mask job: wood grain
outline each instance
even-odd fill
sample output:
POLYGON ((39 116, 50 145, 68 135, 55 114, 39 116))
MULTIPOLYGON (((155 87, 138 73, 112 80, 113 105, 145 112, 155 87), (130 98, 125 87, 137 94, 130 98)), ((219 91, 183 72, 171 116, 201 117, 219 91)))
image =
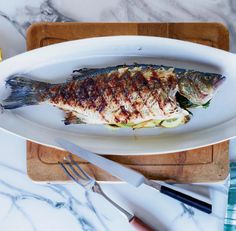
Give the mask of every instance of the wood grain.
MULTIPOLYGON (((229 50, 229 37, 227 29, 221 24, 215 23, 39 23, 31 26, 27 32, 27 49, 29 50, 56 43, 83 38, 113 35, 143 35, 167 37, 189 41, 207 45, 225 50, 229 50)), ((127 156, 107 155, 106 157, 138 171, 142 173, 148 178, 168 181, 173 182, 196 182, 217 181, 225 179, 228 174, 228 141, 218 144, 198 149, 171 154, 139 156, 127 156)), ((57 162, 62 162, 64 158, 68 153, 31 142, 27 142, 27 168, 29 177, 35 181, 45 182, 64 181, 69 180, 57 162)), ((75 160, 92 176, 101 181, 119 180, 104 171, 80 159, 75 157, 75 160)))

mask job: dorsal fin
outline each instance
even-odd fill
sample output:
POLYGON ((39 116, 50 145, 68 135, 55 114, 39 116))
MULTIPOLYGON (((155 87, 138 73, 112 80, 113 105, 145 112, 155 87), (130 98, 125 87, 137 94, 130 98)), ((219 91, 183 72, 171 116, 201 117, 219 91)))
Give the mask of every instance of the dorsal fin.
MULTIPOLYGON (((122 65, 112 66, 104 68, 84 68, 76 70, 73 71, 72 78, 74 80, 82 80, 89 76, 89 77, 93 77, 97 75, 109 73, 112 71, 119 69, 119 68, 128 67, 129 65, 124 64, 122 65)), ((132 64, 131 66, 133 66, 132 64)))
POLYGON ((72 74, 72 78, 73 80, 77 80, 81 79, 81 80, 88 76, 93 76, 101 70, 105 68, 81 68, 83 69, 74 70, 72 74))

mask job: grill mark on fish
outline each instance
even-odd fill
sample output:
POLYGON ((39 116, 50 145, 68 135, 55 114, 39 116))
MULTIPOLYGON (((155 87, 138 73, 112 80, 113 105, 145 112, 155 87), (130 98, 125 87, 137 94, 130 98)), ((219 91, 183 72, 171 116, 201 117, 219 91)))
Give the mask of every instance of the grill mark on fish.
MULTIPOLYGON (((147 103, 150 98, 153 97, 155 100, 155 97, 153 93, 153 88, 152 90, 151 85, 150 78, 147 80, 147 85, 146 85, 150 93, 149 94, 147 97, 147 98, 144 103, 146 104, 144 105, 147 105, 151 114, 154 116, 155 114, 152 110, 151 108, 153 107, 151 105, 147 103)), ((150 66, 148 69, 147 67, 147 71, 150 71, 151 70, 150 66)), ((151 77, 153 77, 153 72, 152 70, 152 75, 151 77)))
MULTIPOLYGON (((139 96, 140 98, 140 95, 138 87, 135 80, 134 76, 132 76, 131 79, 132 84, 132 88, 133 88, 136 93, 137 91, 137 93, 139 96)), ((135 102, 134 101, 134 105, 137 111, 136 114, 138 112, 140 114, 141 118, 145 118, 144 117, 140 110, 137 109, 137 104, 139 103, 135 102)))
POLYGON ((107 106, 107 102, 105 98, 104 99, 104 94, 105 90, 103 89, 106 89, 105 82, 106 81, 101 81, 103 77, 99 76, 97 79, 95 86, 95 91, 98 92, 98 97, 96 99, 97 102, 95 104, 97 103, 95 110, 97 110, 100 114, 103 119, 107 122, 109 121, 105 118, 105 116, 103 112, 106 106, 107 106))
POLYGON ((152 111, 151 107, 152 108, 150 104, 148 104, 148 100, 152 97, 153 97, 152 93, 151 91, 144 102, 145 106, 146 104, 148 108, 150 113, 154 116, 156 114, 152 111), (148 107, 148 105, 149 105, 149 106, 148 107))
POLYGON ((76 93, 77 99, 80 104, 79 104, 82 109, 83 107, 83 110, 89 110, 95 107, 94 103, 95 102, 90 99, 94 96, 91 95, 93 91, 93 86, 94 80, 93 80, 90 78, 87 79, 81 82, 79 81, 81 80, 76 80, 78 85, 78 89, 76 93))
POLYGON ((76 106, 80 106, 80 101, 77 100, 77 98, 76 91, 77 93, 76 89, 78 89, 78 81, 72 81, 71 84, 70 88, 71 96, 75 104, 75 108, 76 106))
POLYGON ((158 91, 158 87, 154 87, 156 86, 155 81, 152 80, 155 78, 156 82, 160 82, 158 78, 158 75, 157 74, 153 69, 151 73, 152 73, 151 79, 150 77, 149 82, 149 86, 148 84, 151 94, 150 96, 152 96, 154 100, 150 105, 151 109, 153 105, 157 103, 158 103, 159 106, 158 100, 157 100, 159 96, 158 91))
POLYGON ((60 102, 61 98, 61 87, 62 89, 63 85, 57 85, 59 86, 55 88, 56 91, 54 95, 52 96, 51 101, 56 104, 58 104, 60 102))
MULTIPOLYGON (((97 90, 97 85, 96 87, 97 82, 96 79, 94 79, 90 77, 89 79, 88 77, 89 82, 87 88, 88 86, 88 94, 89 96, 87 101, 89 106, 89 109, 93 109, 96 108, 96 102, 98 95, 97 90)), ((86 86, 85 87, 86 89, 86 86)))
POLYGON ((116 99, 115 85, 114 87, 115 83, 115 79, 117 79, 117 77, 118 73, 114 72, 115 73, 111 73, 109 77, 108 85, 110 88, 112 93, 112 97, 116 104, 120 103, 119 102, 118 99, 116 99))
POLYGON ((158 90, 159 96, 157 99, 159 104, 160 109, 162 110, 165 115, 164 108, 165 104, 165 100, 167 97, 167 95, 164 89, 162 88, 164 87, 162 81, 160 81, 160 89, 158 90))
POLYGON ((129 96, 130 96, 130 94, 128 90, 130 84, 129 79, 131 76, 131 74, 129 70, 126 70, 125 72, 121 74, 120 78, 124 79, 123 80, 123 87, 124 91, 125 101, 129 102, 131 105, 131 100, 129 96))
MULTIPOLYGON (((159 79, 157 74, 156 71, 151 72, 153 73, 154 78, 151 79, 155 81, 153 82, 159 84, 157 85, 160 85, 155 88, 158 89, 158 94, 153 94, 160 96, 157 98, 160 109, 162 110, 165 115, 170 112, 165 112, 164 108, 166 104, 170 103, 172 105, 173 100, 170 96, 169 93, 175 90, 175 89, 177 85, 177 79, 175 75, 176 74, 171 74, 162 79, 159 79)), ((176 104, 176 101, 173 102, 176 104)))
MULTIPOLYGON (((148 86, 148 81, 144 76, 141 71, 137 71, 137 72, 134 77, 137 78, 137 87, 139 83, 138 93, 140 97, 141 98, 143 103, 143 107, 146 106, 146 107, 151 114, 153 114, 153 112, 148 104, 146 104, 147 100, 148 99, 143 98, 142 91, 149 91, 150 90, 148 86)), ((143 93, 146 94, 145 92, 143 93)))
POLYGON ((126 104, 127 99, 125 95, 125 82, 126 82, 123 75, 121 74, 116 76, 116 93, 117 91, 116 97, 120 99, 118 104, 119 110, 118 110, 120 118, 119 120, 123 123, 127 123, 127 122, 129 119, 129 115, 130 115, 126 109, 125 109, 124 105, 121 104, 124 102, 126 104))
POLYGON ((78 100, 76 101, 79 102, 80 102, 80 106, 84 107, 84 110, 88 109, 92 110, 99 111, 100 114, 103 120, 104 119, 107 123, 107 121, 103 113, 102 112, 107 104, 103 96, 103 92, 99 89, 103 89, 105 88, 103 87, 100 88, 99 83, 101 86, 101 83, 103 82, 99 81, 99 75, 96 79, 90 78, 88 78, 81 83, 77 82, 81 80, 76 80, 77 83, 79 83, 79 90, 76 95, 78 100))
POLYGON ((154 103, 152 104, 157 103, 158 103, 159 107, 163 112, 164 113, 163 107, 164 109, 164 104, 162 98, 163 100, 163 90, 161 82, 159 78, 157 77, 153 78, 150 79, 152 80, 150 80, 153 85, 154 89, 154 91, 153 95, 155 99, 154 103))
MULTIPOLYGON (((105 78, 106 86, 107 96, 110 101, 111 105, 113 100, 114 102, 117 106, 119 102, 117 98, 116 97, 116 87, 114 86, 115 80, 117 77, 118 73, 114 72, 112 73, 108 73, 106 77, 105 78)), ((117 111, 117 107, 112 113, 114 114, 114 119, 116 123, 119 123, 120 122, 119 118, 116 117, 114 113, 117 111)), ((108 102, 107 102, 108 104, 110 103, 108 102)))
POLYGON ((65 87, 64 91, 65 89, 68 93, 66 99, 65 97, 66 101, 63 103, 66 103, 70 105, 75 107, 77 105, 76 98, 74 95, 75 93, 74 89, 76 89, 76 82, 74 81, 72 81, 68 83, 67 86, 67 90, 65 87))
MULTIPOLYGON (((106 82, 106 86, 108 98, 110 96, 112 96, 110 104, 111 102, 111 105, 114 101, 115 109, 113 112, 114 116, 114 120, 118 123, 122 122, 122 121, 119 117, 123 115, 119 114, 114 114, 120 111, 121 112, 120 104, 120 100, 121 98, 124 94, 123 92, 124 86, 122 82, 122 80, 119 75, 118 72, 111 72, 113 73, 108 73, 105 78, 108 79, 104 82, 106 82)), ((124 120, 123 122, 125 122, 124 120)))
POLYGON ((120 106, 120 107, 122 114, 126 117, 125 120, 126 124, 127 123, 131 115, 131 113, 127 110, 126 110, 124 106, 120 106))
POLYGON ((66 83, 60 88, 59 94, 61 94, 61 97, 64 97, 64 100, 62 100, 63 104, 66 104, 71 106, 74 107, 77 105, 76 101, 76 97, 74 96, 76 87, 76 83, 73 81, 66 83))
MULTIPOLYGON (((125 72, 121 74, 119 78, 121 79, 121 84, 124 86, 122 86, 124 98, 124 102, 130 104, 131 106, 130 92, 128 92, 129 84, 131 82, 127 81, 130 79, 131 75, 130 71, 129 70, 125 70, 125 72)), ((130 121, 131 116, 131 112, 130 112, 127 110, 125 108, 122 104, 120 107, 121 112, 126 116, 126 123, 129 119, 130 121)))
MULTIPOLYGON (((48 93, 51 101, 53 102, 56 94, 58 93, 60 86, 61 85, 57 84, 55 85, 50 88, 48 93)), ((42 97, 44 97, 43 95, 42 97)), ((46 95, 46 92, 45 93, 46 95)))
POLYGON ((115 116, 114 117, 116 123, 120 123, 122 121, 120 119, 115 116))
POLYGON ((126 84, 126 88, 124 88, 126 97, 130 103, 132 107, 133 108, 134 108, 133 112, 135 116, 136 119, 139 116, 137 115, 141 115, 142 117, 142 115, 138 109, 137 110, 137 106, 135 102, 132 102, 131 97, 132 99, 131 94, 133 94, 129 92, 128 89, 132 88, 132 80, 131 73, 128 69, 127 72, 130 74, 126 76, 128 78, 125 78, 126 84))

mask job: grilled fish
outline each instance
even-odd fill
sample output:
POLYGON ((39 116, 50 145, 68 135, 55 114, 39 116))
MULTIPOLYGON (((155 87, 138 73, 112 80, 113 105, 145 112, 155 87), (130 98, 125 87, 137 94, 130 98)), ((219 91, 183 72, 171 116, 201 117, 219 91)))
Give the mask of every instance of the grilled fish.
POLYGON ((119 127, 127 127, 136 128, 160 126, 165 127, 174 127, 188 122, 190 118, 190 112, 188 109, 192 107, 206 107, 215 94, 216 90, 226 78, 222 75, 157 65, 137 64, 131 65, 122 65, 97 69, 90 69, 84 68, 73 72, 72 77, 66 83, 54 84, 32 80, 27 77, 19 75, 11 76, 6 82, 6 86, 11 86, 11 93, 9 97, 4 100, 1 106, 4 109, 9 110, 28 105, 36 105, 45 102, 57 107, 66 112, 64 124, 78 124, 82 123, 91 124, 106 124, 119 127))

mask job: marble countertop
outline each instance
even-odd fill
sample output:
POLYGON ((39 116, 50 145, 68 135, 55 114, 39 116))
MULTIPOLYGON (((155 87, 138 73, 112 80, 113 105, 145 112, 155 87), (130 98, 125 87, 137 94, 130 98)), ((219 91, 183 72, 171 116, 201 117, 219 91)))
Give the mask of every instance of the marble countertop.
MULTIPOLYGON (((124 216, 101 197, 93 193, 86 192, 79 186, 73 183, 65 185, 59 184, 48 184, 42 185, 33 183, 26 175, 25 140, 0 130, 0 142, 1 146, 0 159, 0 214, 1 230, 8 231, 48 231, 54 230, 65 231, 84 230, 88 231, 119 230, 132 230, 124 216)), ((30 24, 41 21, 162 21, 217 21, 222 22, 230 29, 231 43, 231 51, 236 52, 236 2, 232 0, 201 0, 197 1, 193 0, 112 0, 102 0, 98 1, 92 0, 53 0, 21 0, 17 1, 9 0, 1 0, 0 7, 0 46, 3 50, 3 55, 5 59, 25 51, 25 33, 30 24)), ((180 185, 191 191, 196 191, 209 197, 213 204, 213 215, 208 215, 161 195, 155 191, 145 187, 135 188, 124 183, 112 184, 107 183, 102 185, 105 192, 115 201, 129 211, 139 216, 156 230, 183 230, 194 231, 223 230, 224 217, 227 200, 227 181, 198 185, 180 185)), ((231 160, 236 159, 236 140, 231 140, 230 149, 231 160)))

